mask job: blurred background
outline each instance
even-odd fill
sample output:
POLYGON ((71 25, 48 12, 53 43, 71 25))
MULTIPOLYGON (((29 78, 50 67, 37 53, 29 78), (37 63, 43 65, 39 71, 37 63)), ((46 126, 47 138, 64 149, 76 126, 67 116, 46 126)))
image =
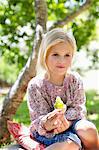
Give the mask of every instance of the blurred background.
MULTIPOLYGON (((47 30, 49 30, 52 26, 57 27, 61 27, 69 32, 73 33, 76 39, 77 43, 77 52, 75 55, 72 69, 78 71, 82 76, 86 93, 87 102, 86 104, 88 112, 88 119, 95 123, 99 131, 99 72, 99 1, 95 0, 91 0, 91 4, 89 0, 46 0, 47 4, 48 13, 47 24, 47 30)), ((0 0, 0 109, 1 109, 3 101, 10 88, 16 80, 20 72, 26 63, 30 55, 31 55, 34 37, 36 24, 35 22, 36 16, 34 8, 34 0, 0 0)), ((30 122, 29 117, 26 100, 26 97, 24 97, 23 101, 17 111, 15 116, 14 116, 13 120, 29 125, 30 122)))

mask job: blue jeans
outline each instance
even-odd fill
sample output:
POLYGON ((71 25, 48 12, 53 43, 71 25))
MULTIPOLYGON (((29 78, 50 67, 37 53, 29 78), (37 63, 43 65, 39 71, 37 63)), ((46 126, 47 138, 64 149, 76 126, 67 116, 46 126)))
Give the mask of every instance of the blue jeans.
POLYGON ((67 140, 68 139, 72 140, 74 142, 78 145, 81 147, 79 148, 82 148, 81 143, 81 141, 77 134, 75 128, 75 124, 80 120, 75 120, 70 128, 67 130, 54 136, 50 138, 48 138, 44 136, 39 135, 38 132, 33 132, 33 138, 34 136, 36 140, 43 144, 47 146, 51 145, 57 142, 63 142, 67 140))

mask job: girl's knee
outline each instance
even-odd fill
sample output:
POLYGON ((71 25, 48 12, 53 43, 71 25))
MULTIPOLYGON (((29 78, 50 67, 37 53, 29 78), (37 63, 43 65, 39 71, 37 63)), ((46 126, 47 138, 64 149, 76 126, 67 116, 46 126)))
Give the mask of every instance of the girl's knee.
POLYGON ((75 143, 73 141, 69 140, 67 142, 68 144, 65 150, 69 150, 67 149, 74 150, 79 150, 80 147, 75 143))
POLYGON ((81 139, 84 144, 87 145, 97 145, 98 143, 98 133, 96 128, 94 124, 93 123, 86 120, 81 120, 79 121, 78 121, 75 127, 76 130, 78 135, 81 139))
POLYGON ((79 146, 72 141, 71 140, 67 140, 66 142, 57 143, 53 144, 45 149, 48 150, 70 150, 68 149, 73 150, 79 150, 79 146))

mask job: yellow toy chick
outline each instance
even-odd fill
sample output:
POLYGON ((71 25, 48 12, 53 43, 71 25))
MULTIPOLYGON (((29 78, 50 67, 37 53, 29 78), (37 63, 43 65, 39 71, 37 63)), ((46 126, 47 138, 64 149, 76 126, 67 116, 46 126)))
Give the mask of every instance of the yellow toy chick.
POLYGON ((55 109, 64 109, 62 110, 66 111, 66 106, 63 102, 59 96, 57 96, 56 99, 54 106, 55 109))

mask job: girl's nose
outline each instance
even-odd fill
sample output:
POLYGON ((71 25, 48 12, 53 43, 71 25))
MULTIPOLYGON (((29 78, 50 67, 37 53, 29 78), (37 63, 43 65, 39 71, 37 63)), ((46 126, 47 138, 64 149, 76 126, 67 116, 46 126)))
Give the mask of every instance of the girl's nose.
POLYGON ((61 56, 60 59, 61 62, 64 62, 65 60, 64 56, 61 56))

